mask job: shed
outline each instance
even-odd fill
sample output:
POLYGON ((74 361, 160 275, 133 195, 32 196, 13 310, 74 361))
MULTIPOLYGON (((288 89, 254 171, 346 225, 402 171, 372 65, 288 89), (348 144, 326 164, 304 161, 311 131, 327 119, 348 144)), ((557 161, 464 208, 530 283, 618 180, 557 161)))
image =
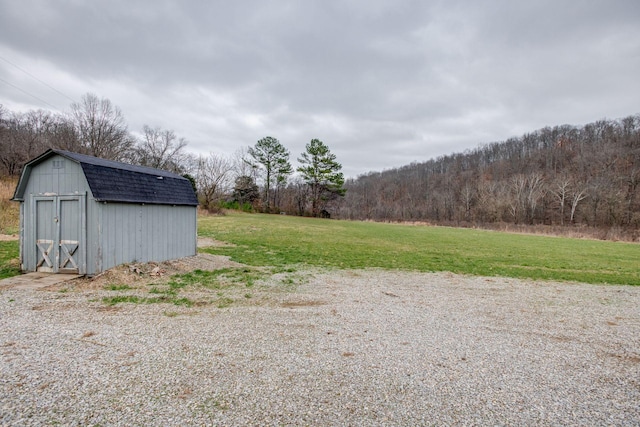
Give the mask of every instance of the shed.
POLYGON ((41 271, 57 273, 74 273, 92 276, 120 264, 134 262, 158 262, 195 255, 197 250, 197 199, 190 181, 171 172, 117 162, 60 150, 49 150, 25 164, 13 200, 20 202, 20 255, 21 269, 26 272, 41 271))

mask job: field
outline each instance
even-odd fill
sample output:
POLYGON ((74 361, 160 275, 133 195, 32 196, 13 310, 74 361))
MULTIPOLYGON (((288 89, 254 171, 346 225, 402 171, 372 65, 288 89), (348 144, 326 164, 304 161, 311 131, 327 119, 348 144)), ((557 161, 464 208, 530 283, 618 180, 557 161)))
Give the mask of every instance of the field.
POLYGON ((231 213, 224 216, 200 217, 198 235, 233 244, 203 249, 209 253, 227 255, 237 262, 257 266, 279 266, 302 265, 347 269, 376 268, 424 272, 446 271, 461 274, 598 283, 640 285, 640 246, 636 244, 502 233, 481 230, 326 220, 285 216, 231 213))
MULTIPOLYGON (((235 261, 252 266, 292 267, 307 266, 346 269, 378 268, 382 269, 423 272, 451 272, 461 274, 580 282, 596 284, 617 284, 640 285, 640 244, 503 233, 484 230, 327 220, 274 215, 230 213, 223 216, 200 216, 198 236, 226 243, 201 250, 212 254, 229 256, 235 261)), ((0 241, 0 278, 18 274, 17 264, 18 246, 17 241, 0 241)))

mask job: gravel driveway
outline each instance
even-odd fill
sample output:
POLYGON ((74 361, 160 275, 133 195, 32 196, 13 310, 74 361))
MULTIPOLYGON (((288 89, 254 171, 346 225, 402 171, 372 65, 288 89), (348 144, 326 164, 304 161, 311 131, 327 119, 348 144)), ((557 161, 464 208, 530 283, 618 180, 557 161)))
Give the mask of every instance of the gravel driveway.
POLYGON ((275 290, 258 304, 233 305, 224 309, 211 305, 187 308, 158 304, 121 304, 111 308, 102 303, 103 290, 60 291, 4 289, 0 293, 0 425, 182 425, 585 425, 640 425, 640 287, 608 286, 523 281, 511 279, 374 271, 312 272, 305 283, 286 292, 275 290))

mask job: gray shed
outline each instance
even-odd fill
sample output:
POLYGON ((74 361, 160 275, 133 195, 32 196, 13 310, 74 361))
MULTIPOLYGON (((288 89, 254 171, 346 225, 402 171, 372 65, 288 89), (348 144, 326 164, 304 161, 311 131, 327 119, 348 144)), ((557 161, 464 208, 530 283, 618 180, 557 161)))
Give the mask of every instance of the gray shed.
POLYGON ((49 150, 25 165, 12 200, 20 201, 20 253, 21 269, 26 272, 39 271, 95 275, 122 263, 160 261, 195 255, 197 248, 197 199, 190 181, 176 174, 156 169, 132 165, 59 150, 49 150))

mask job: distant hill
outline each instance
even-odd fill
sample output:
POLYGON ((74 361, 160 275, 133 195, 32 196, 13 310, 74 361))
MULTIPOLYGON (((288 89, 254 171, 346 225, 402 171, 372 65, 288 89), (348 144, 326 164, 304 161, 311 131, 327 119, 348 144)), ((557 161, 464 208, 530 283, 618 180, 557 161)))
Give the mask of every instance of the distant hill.
POLYGON ((483 225, 495 223, 564 225, 575 224, 597 227, 620 227, 626 230, 639 230, 640 223, 640 114, 617 120, 602 120, 579 127, 568 125, 548 127, 506 141, 489 143, 474 149, 382 172, 372 172, 346 182, 347 194, 337 213, 340 218, 391 221, 425 221, 444 224, 471 225, 483 225))

